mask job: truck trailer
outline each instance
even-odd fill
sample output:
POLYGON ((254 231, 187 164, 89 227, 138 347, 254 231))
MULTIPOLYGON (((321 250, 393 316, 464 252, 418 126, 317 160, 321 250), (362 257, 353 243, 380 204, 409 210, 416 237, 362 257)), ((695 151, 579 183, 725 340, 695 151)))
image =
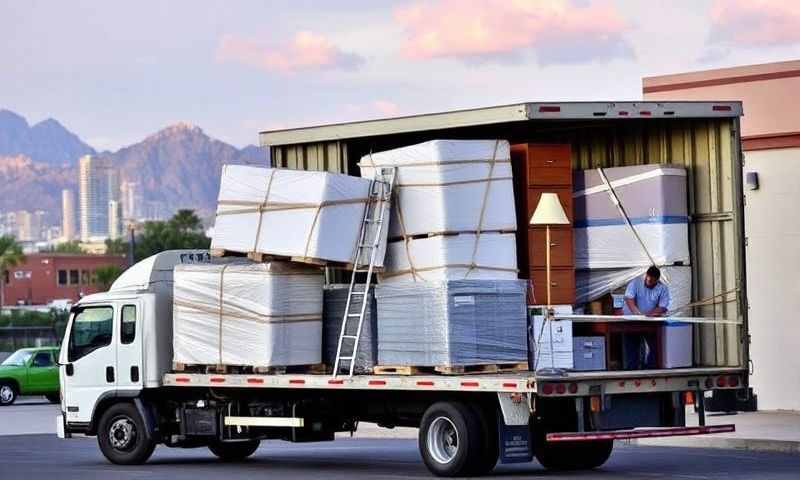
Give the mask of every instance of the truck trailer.
MULTIPOLYGON (((388 428, 401 426, 419 428, 419 449, 426 467, 437 476, 487 475, 497 463, 528 462, 535 458, 548 469, 590 469, 602 465, 611 455, 614 440, 730 432, 734 425, 705 426, 704 396, 715 391, 747 395, 749 363, 743 229, 742 174, 739 128, 740 102, 593 102, 589 103, 529 103, 454 112, 268 132, 262 133, 262 144, 269 147, 274 167, 324 170, 355 174, 362 155, 438 138, 465 139, 501 138, 519 142, 568 143, 573 147, 572 169, 663 163, 687 167, 690 222, 689 226, 694 300, 710 298, 693 307, 693 317, 710 319, 695 326, 694 367, 665 369, 590 371, 398 375, 177 371, 172 368, 172 271, 177 264, 212 261, 206 250, 164 251, 131 267, 106 292, 86 296, 73 306, 60 353, 61 411, 57 419, 58 436, 95 435, 106 459, 117 464, 145 463, 158 444, 174 447, 206 447, 223 460, 242 460, 255 452, 261 440, 280 439, 295 442, 333 441, 337 432, 355 432, 362 421, 388 428), (699 425, 686 425, 686 406, 697 410, 699 425), (732 301, 718 293, 736 292, 732 301)), ((576 321, 592 321, 592 315, 572 318, 576 321)))

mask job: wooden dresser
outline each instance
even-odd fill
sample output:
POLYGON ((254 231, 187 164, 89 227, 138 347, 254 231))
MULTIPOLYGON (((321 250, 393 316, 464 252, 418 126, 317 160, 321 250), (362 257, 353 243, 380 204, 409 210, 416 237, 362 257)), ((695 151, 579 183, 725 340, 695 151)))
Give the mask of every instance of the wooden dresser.
MULTIPOLYGON (((571 151, 569 144, 541 144, 528 143, 511 145, 511 154, 518 223, 517 236, 517 246, 518 266, 521 278, 529 278, 533 279, 535 302, 539 304, 546 304, 545 227, 533 227, 528 224, 542 193, 549 192, 556 193, 569 219, 573 222, 571 151)), ((551 287, 552 305, 573 304, 575 299, 575 286, 573 236, 572 224, 551 226, 551 287)))

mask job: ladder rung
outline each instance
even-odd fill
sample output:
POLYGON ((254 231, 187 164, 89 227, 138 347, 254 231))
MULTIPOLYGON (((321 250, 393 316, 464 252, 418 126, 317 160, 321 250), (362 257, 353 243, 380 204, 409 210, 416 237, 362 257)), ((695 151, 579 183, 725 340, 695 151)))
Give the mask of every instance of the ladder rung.
POLYGON ((354 335, 351 335, 348 334, 340 336, 343 338, 355 339, 358 338, 354 335))
POLYGON ((349 317, 360 317, 360 313, 350 313, 346 315, 349 317))
POLYGON ((352 356, 342 356, 338 358, 341 362, 343 360, 348 361, 352 361, 354 357, 352 356))

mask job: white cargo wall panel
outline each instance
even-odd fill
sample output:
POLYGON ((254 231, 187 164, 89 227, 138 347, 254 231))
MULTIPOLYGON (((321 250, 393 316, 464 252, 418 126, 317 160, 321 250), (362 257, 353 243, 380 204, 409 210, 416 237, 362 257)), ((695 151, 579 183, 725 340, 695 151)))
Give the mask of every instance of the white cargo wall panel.
POLYGON ((512 280, 517 279, 516 238, 514 234, 484 233, 480 234, 440 235, 429 237, 388 242, 384 273, 379 275, 380 282, 386 284, 414 281, 469 280, 483 279, 512 280))
POLYGON ((444 232, 516 231, 516 220, 509 143, 504 140, 435 140, 419 144, 364 156, 360 162, 362 176, 370 178, 374 175, 375 166, 396 166, 395 196, 389 233, 389 237, 395 237, 444 232))
MULTIPOLYGON (((252 252, 290 257, 308 258, 351 263, 359 236, 371 180, 362 178, 330 173, 262 168, 227 164, 223 169, 211 248, 245 253, 252 252)), ((384 246, 382 241, 376 264, 382 266, 384 246)))
POLYGON ((286 262, 258 263, 242 262, 218 265, 210 264, 178 265, 174 271, 173 339, 174 361, 186 364, 262 366, 282 366, 321 363, 323 290, 324 277, 320 269, 286 262))

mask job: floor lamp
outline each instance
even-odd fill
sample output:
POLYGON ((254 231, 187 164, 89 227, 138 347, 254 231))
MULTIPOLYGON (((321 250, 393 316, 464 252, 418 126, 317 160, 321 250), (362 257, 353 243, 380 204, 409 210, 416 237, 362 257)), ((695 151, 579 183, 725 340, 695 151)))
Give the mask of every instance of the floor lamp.
MULTIPOLYGON (((551 368, 547 369, 537 370, 537 374, 548 375, 559 375, 563 373, 561 370, 555 368, 555 354, 553 346, 553 341, 552 322, 554 319, 554 313, 552 308, 551 293, 551 276, 550 253, 551 248, 550 231, 550 225, 569 225, 570 223, 556 193, 542 193, 537 206, 529 222, 530 225, 546 227, 546 295, 547 305, 544 321, 549 324, 549 330, 551 354, 551 368)), ((540 344, 541 337, 537 343, 540 344)))

